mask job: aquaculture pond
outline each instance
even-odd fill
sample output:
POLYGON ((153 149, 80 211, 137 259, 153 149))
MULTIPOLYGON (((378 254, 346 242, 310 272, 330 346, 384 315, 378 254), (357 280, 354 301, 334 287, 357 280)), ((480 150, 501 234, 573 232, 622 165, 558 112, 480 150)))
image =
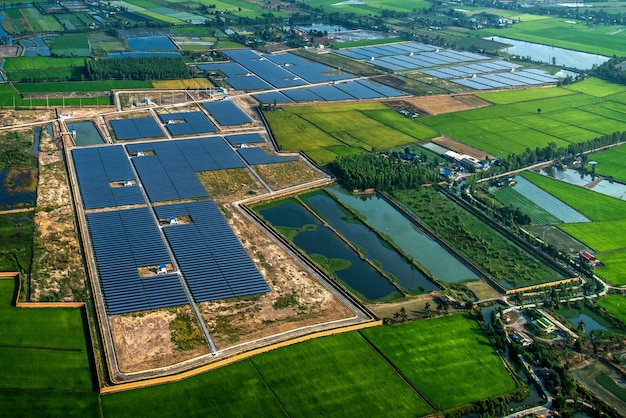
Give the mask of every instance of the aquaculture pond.
POLYGON ((334 185, 325 189, 344 204, 351 207, 364 217, 367 224, 386 236, 390 237, 397 246, 423 266, 438 280, 449 283, 454 283, 469 279, 478 279, 478 275, 463 264, 436 241, 424 233, 410 220, 397 210, 385 200, 376 195, 370 196, 356 196, 338 185, 334 185))
POLYGON ((79 146, 84 145, 90 145, 101 144, 105 142, 103 138, 92 121, 84 121, 82 122, 73 122, 67 123, 67 127, 70 132, 73 132, 75 129, 76 134, 74 140, 75 144, 79 146))
POLYGON ((601 324, 595 319, 591 316, 583 312, 572 310, 566 310, 561 312, 566 319, 573 325, 577 327, 581 322, 584 324, 585 330, 588 335, 591 335, 592 332, 596 330, 608 331, 608 328, 601 324), (578 314, 575 316, 573 315, 578 314))
POLYGON ((267 221, 287 235, 293 243, 317 261, 327 265, 341 281, 370 301, 380 300, 399 294, 398 290, 383 276, 375 269, 360 258, 358 254, 336 236, 332 230, 322 224, 309 212, 305 208, 293 201, 288 200, 281 203, 254 207, 256 211, 267 221))
POLYGON ((516 191, 564 223, 589 222, 589 219, 582 214, 524 178, 520 176, 515 176, 516 185, 512 188, 516 191))
POLYGON ((355 246, 361 249, 365 256, 371 261, 378 264, 384 272, 391 275, 402 288, 408 291, 426 291, 439 290, 438 286, 431 281, 417 268, 411 264, 395 250, 384 244, 376 233, 356 219, 351 219, 334 199, 321 191, 305 198, 307 204, 319 213, 330 225, 355 246))

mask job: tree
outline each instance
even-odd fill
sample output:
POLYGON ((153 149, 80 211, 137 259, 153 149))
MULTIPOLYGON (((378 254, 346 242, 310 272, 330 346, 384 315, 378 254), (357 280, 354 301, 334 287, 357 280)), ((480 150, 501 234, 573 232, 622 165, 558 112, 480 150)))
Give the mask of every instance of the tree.
POLYGON ((538 108, 537 111, 539 114, 543 111, 542 110, 541 108, 538 108))

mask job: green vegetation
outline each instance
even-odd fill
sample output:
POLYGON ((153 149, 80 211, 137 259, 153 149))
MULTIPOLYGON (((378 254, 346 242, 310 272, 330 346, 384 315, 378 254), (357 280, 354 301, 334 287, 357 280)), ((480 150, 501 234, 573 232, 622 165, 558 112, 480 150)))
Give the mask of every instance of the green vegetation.
POLYGON ((196 318, 191 315, 187 310, 177 309, 175 319, 170 323, 171 339, 176 346, 178 350, 190 350, 201 346, 206 343, 206 342, 196 318))
POLYGON ((387 149, 424 140, 436 136, 436 132, 398 115, 395 111, 380 103, 362 103, 360 104, 288 107, 281 108, 281 111, 266 111, 264 114, 281 149, 288 150, 302 150, 317 162, 323 164, 333 161, 337 156, 355 154, 361 154, 375 150, 387 149))
POLYGON ((624 162, 626 158, 626 146, 618 146, 605 151, 600 152, 589 155, 589 159, 597 161, 598 163, 595 167, 595 172, 599 175, 615 178, 626 182, 626 166, 624 162))
POLYGON ((482 36, 495 35, 532 42, 608 56, 622 56, 626 48, 626 34, 619 25, 588 25, 579 20, 574 20, 561 17, 533 16, 531 20, 527 21, 522 17, 522 23, 518 23, 506 28, 496 29, 486 29, 477 31, 477 35, 482 36))
POLYGON ((85 61, 87 79, 93 80, 122 79, 143 80, 152 80, 173 79, 188 78, 190 75, 189 69, 185 64, 181 57, 129 57, 111 60, 85 61))
POLYGON ((596 378, 596 382, 613 394, 621 399, 622 401, 626 402, 626 389, 618 385, 611 377, 604 373, 600 373, 596 378))
POLYGON ((89 57, 91 54, 91 50, 88 39, 87 34, 66 34, 59 36, 50 38, 50 42, 51 54, 61 57, 89 57))
POLYGON ((421 122, 453 138, 490 153, 503 157, 513 154, 521 155, 528 149, 543 148, 553 143, 559 148, 566 148, 572 144, 579 144, 604 135, 610 135, 623 129, 620 121, 624 119, 622 114, 606 111, 609 105, 621 105, 619 95, 625 90, 622 86, 600 82, 593 78, 567 87, 521 90, 482 94, 478 96, 497 104, 495 106, 442 115, 421 118, 421 122), (598 86, 598 93, 593 92, 598 86))
POLYGON ((63 58, 41 57, 31 57, 7 58, 4 68, 10 81, 19 82, 35 82, 56 81, 79 80, 84 76, 84 59, 80 58, 63 58))
POLYGON ((9 167, 14 168, 30 168, 36 165, 36 160, 32 153, 34 134, 32 128, 13 131, 4 131, 0 136, 0 169, 9 167))
POLYGON ((563 278, 560 274, 538 261, 535 257, 516 245, 489 225, 439 194, 435 188, 422 188, 418 189, 395 192, 394 196, 406 205, 441 238, 457 251, 470 260, 494 280, 498 282, 505 288, 514 288, 539 284, 553 281, 563 278))
POLYGON ((85 337, 85 323, 80 309, 70 308, 23 309, 11 306, 16 282, 11 279, 0 280, 0 327, 4 330, 0 336, 0 366, 3 371, 0 381, 0 402, 3 406, 3 414, 7 416, 18 416, 27 411, 41 411, 46 416, 98 416, 98 394, 92 391, 92 381, 90 365, 90 348, 85 337), (77 404, 68 404, 69 399, 77 404))
POLYGON ((467 315, 454 315, 437 319, 415 322, 400 326, 370 328, 361 331, 367 340, 371 341, 392 364, 396 367, 431 401, 438 407, 444 410, 475 401, 516 391, 517 384, 510 376, 479 325, 467 315), (444 335, 454 335, 454 338, 440 338, 444 335))
POLYGON ((602 279, 614 286, 622 286, 626 285, 626 252, 611 252, 604 254, 596 254, 596 257, 604 264, 604 268, 596 269, 595 273, 602 279))
POLYGON ((371 0, 361 3, 347 3, 343 4, 334 0, 309 0, 306 4, 312 8, 322 7, 327 11, 332 12, 353 13, 356 15, 383 15, 383 11, 408 12, 430 7, 431 3, 426 0, 417 0, 409 2, 401 0, 371 0))
POLYGON ((33 216, 33 211, 0 215, 0 271, 16 271, 25 272, 29 271, 32 259, 32 237, 34 229, 33 216))
POLYGON ((505 206, 517 207, 530 217, 532 224, 537 224, 541 225, 548 224, 556 224, 560 223, 559 219, 554 216, 524 196, 519 193, 512 187, 503 187, 494 192, 494 196, 499 202, 505 206))
POLYGON ((610 314, 616 318, 624 324, 626 324, 626 301, 622 295, 609 295, 599 299, 597 304, 604 309, 610 314))
POLYGON ((152 83, 148 81, 124 80, 106 80, 102 81, 77 81, 50 83, 22 83, 13 85, 22 94, 70 93, 101 92, 109 94, 112 89, 152 89, 152 83))
POLYGON ((360 47, 380 45, 387 44, 395 42, 402 42, 407 40, 399 37, 400 38, 392 38, 370 39, 354 41, 339 42, 331 44, 332 48, 336 49, 355 48, 360 47))

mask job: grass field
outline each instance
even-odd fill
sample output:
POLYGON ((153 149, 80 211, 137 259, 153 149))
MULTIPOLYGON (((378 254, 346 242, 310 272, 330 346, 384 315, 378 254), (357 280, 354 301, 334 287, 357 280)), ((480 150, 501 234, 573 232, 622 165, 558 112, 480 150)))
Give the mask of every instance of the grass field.
POLYGON ((603 176, 613 177, 619 180, 626 181, 626 165, 623 164, 626 159, 626 146, 618 146, 602 152, 595 153, 589 156, 589 159, 597 161, 598 163, 595 167, 596 173, 603 176))
POLYGON ((61 57, 87 57, 91 55, 91 50, 88 39, 87 34, 64 34, 62 35, 50 38, 51 53, 61 57))
POLYGON ((465 315, 455 315, 442 318, 416 322, 401 326, 369 328, 360 332, 370 341, 405 375, 436 405, 444 410, 473 401, 513 392, 517 387, 515 381, 511 378, 480 327, 474 320, 465 315), (440 338, 444 335, 454 335, 454 338, 440 338))
POLYGON ((515 24, 507 28, 493 29, 488 29, 476 31, 478 35, 483 36, 495 35, 569 49, 608 56, 610 57, 614 55, 621 56, 626 48, 626 33, 620 25, 588 25, 581 21, 558 17, 534 16, 530 19, 522 18, 522 23, 515 24))
POLYGON ((70 93, 101 92, 108 92, 114 89, 151 89, 153 86, 151 82, 147 81, 123 80, 107 80, 105 81, 85 81, 67 82, 45 83, 23 83, 15 84, 15 88, 22 94, 70 93))
POLYGON ((625 87, 593 79, 589 79, 564 88, 554 88, 534 89, 478 94, 481 98, 491 101, 495 106, 435 116, 420 118, 423 123, 453 138, 490 153, 501 156, 523 153, 528 148, 544 147, 554 141, 559 147, 565 147, 569 144, 587 141, 600 136, 623 130, 624 113, 620 110, 626 111, 626 107, 620 101, 625 87))
POLYGON ((512 206, 521 208, 531 219, 532 224, 556 224, 560 223, 559 219, 554 216, 524 196, 517 192, 514 188, 508 187, 502 187, 494 193, 495 198, 501 203, 506 206, 512 206))
POLYGON ((626 299, 621 295, 609 295, 598 300, 599 306, 603 308, 612 315, 626 325, 626 299))
POLYGON ((280 111, 265 111, 265 116, 281 149, 286 150, 302 150, 317 162, 323 164, 330 162, 338 156, 387 149, 428 139, 436 136, 436 132, 415 122, 406 119, 393 110, 380 103, 285 107, 280 111))
POLYGON ((0 215, 0 271, 26 271, 29 267, 32 260, 32 236, 34 229, 33 216, 33 212, 24 212, 22 213, 6 214, 0 215))
POLYGON ((383 9, 401 12, 410 12, 415 9, 430 8, 431 4, 428 0, 417 0, 408 2, 404 0, 371 0, 362 3, 344 4, 335 0, 311 0, 306 3, 314 8, 323 7, 327 12, 331 12, 335 11, 343 13, 353 13, 357 15, 381 15, 383 9))
POLYGON ((69 68, 84 67, 84 58, 62 58, 42 57, 38 56, 36 57, 25 57, 7 58, 4 67, 5 71, 9 72, 13 71, 34 70, 47 70, 57 68, 69 68))
POLYGON ((593 221, 618 221, 624 218, 626 211, 626 201, 624 201, 611 197, 580 187, 562 182, 539 174, 528 172, 523 172, 522 176, 533 183, 580 212, 593 221))
POLYGON ((600 278, 612 285, 617 286, 622 286, 626 285, 626 252, 623 251, 619 252, 614 252, 603 254, 596 254, 596 256, 606 267, 596 269, 595 272, 600 278))
POLYGON ((193 89, 212 88, 213 86, 210 81, 205 78, 193 78, 191 79, 169 80, 165 80, 153 81, 152 84, 156 89, 184 89, 189 88, 193 89))

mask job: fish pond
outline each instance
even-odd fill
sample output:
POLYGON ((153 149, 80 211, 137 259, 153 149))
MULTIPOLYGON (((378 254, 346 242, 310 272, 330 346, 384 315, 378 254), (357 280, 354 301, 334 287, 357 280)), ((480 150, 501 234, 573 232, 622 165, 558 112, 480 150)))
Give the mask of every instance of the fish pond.
POLYGON ((359 257, 358 253, 341 240, 331 229, 325 226, 311 213, 294 199, 287 199, 282 201, 256 206, 254 210, 297 246, 307 253, 312 259, 345 284, 367 301, 376 301, 400 297, 401 293, 378 271, 359 257))
POLYGON ((84 121, 80 122, 73 122, 67 123, 67 127, 70 132, 76 132, 74 139, 74 141, 77 146, 86 145, 94 145, 101 144, 105 142, 103 138, 98 130, 92 121, 84 121))
POLYGON ((344 204, 352 208, 364 217, 366 222, 369 226, 390 239, 405 253, 409 255, 432 274, 439 281, 449 283, 455 283, 467 280, 479 279, 478 275, 466 266, 437 242, 421 230, 410 220, 385 200, 377 195, 363 196, 357 196, 339 186, 335 185, 325 189, 344 204))

